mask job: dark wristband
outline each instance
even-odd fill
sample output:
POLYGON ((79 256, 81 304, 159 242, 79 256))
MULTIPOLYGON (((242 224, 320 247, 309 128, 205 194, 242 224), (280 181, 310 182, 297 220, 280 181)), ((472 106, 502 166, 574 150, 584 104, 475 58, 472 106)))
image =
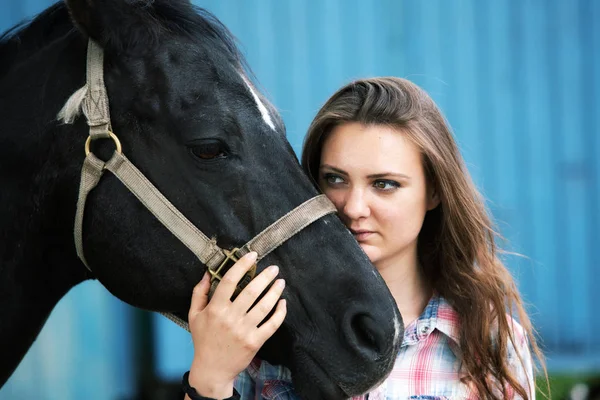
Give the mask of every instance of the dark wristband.
MULTIPOLYGON (((182 384, 182 388, 184 393, 192 400, 218 400, 211 398, 202 396, 197 392, 195 388, 191 387, 189 383, 189 371, 183 375, 182 384)), ((238 392, 237 392, 234 387, 233 391, 233 395, 224 400, 240 400, 240 396, 238 392)))

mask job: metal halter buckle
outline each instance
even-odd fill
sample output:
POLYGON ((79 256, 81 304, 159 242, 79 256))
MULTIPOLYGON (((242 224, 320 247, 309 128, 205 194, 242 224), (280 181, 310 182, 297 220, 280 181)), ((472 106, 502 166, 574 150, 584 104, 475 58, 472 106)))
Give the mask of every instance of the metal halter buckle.
MULTIPOLYGON (((223 261, 215 270, 207 269, 211 277, 211 284, 216 281, 221 281, 224 275, 240 258, 237 253, 241 249, 235 248, 231 250, 224 249, 223 251, 226 257, 223 261)), ((234 296, 237 296, 250 282, 256 275, 257 267, 256 263, 252 265, 249 271, 246 272, 244 276, 237 285, 236 290, 234 296)))

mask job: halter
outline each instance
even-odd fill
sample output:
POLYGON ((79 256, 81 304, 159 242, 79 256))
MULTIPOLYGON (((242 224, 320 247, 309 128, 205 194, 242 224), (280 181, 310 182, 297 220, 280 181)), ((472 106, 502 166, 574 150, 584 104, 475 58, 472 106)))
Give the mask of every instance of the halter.
MULTIPOLYGON (((84 256, 82 237, 84 212, 88 194, 95 188, 106 170, 114 174, 142 203, 155 217, 195 254, 202 264, 206 266, 210 275, 211 285, 209 297, 213 294, 224 273, 242 256, 252 251, 258 252, 257 261, 241 280, 236 289, 235 296, 255 277, 257 267, 256 263, 284 242, 315 221, 326 215, 336 212, 336 208, 325 195, 318 195, 303 203, 276 221, 240 248, 223 249, 216 245, 216 238, 210 239, 188 220, 122 153, 121 143, 111 128, 108 99, 103 77, 103 49, 90 38, 87 53, 87 90, 82 103, 82 108, 90 129, 85 145, 86 156, 83 164, 75 219, 74 236, 77 254, 85 266, 92 271, 84 256), (98 139, 112 139, 116 148, 111 158, 106 162, 99 159, 90 151, 91 142, 98 139)), ((161 313, 183 328, 189 331, 188 323, 171 313, 161 313)))

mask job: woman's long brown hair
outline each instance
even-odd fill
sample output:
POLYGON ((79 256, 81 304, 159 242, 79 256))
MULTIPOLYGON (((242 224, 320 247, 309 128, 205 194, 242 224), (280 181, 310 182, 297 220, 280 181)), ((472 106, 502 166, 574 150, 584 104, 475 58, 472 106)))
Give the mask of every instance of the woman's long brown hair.
MULTIPOLYGON (((547 380, 547 376, 543 356, 537 344, 533 330, 512 276, 499 259, 495 231, 482 198, 471 179, 449 127, 436 104, 421 88, 407 80, 390 77, 359 80, 351 83, 337 91, 319 111, 309 129, 303 148, 302 165, 306 172, 317 182, 322 145, 327 136, 335 126, 349 122, 357 122, 367 125, 385 125, 393 127, 413 141, 420 149, 428 182, 441 198, 440 206, 427 213, 418 240, 419 263, 435 290, 449 302, 460 317, 460 352, 464 382, 475 387, 481 398, 501 399, 508 398, 510 389, 524 399, 532 399, 531 387, 523 387, 511 371, 508 358, 509 346, 519 348, 512 325, 511 314, 517 317, 527 336, 531 351, 539 363, 547 380)), ((519 363, 525 368, 520 354, 519 363)))

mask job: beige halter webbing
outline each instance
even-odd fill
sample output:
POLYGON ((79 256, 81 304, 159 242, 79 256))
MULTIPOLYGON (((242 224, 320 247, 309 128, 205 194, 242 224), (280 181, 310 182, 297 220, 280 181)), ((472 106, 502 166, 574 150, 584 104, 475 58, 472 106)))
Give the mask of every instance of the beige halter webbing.
MULTIPOLYGON (((105 170, 109 170, 132 192, 153 215, 196 255, 200 262, 206 266, 211 276, 211 296, 229 266, 239 258, 251 251, 258 252, 257 262, 308 225, 326 215, 336 212, 336 208, 325 195, 319 195, 306 201, 272 224, 239 249, 227 250, 218 247, 215 239, 210 239, 197 228, 174 206, 159 191, 122 153, 121 145, 116 135, 111 131, 108 98, 103 78, 103 50, 99 45, 90 39, 88 44, 87 61, 87 91, 82 104, 82 108, 90 127, 89 136, 85 145, 86 157, 83 163, 74 229, 74 236, 77 254, 86 267, 92 271, 84 256, 82 236, 84 211, 88 194, 96 187, 105 170), (90 142, 99 138, 109 138, 114 141, 116 149, 111 158, 105 162, 97 158, 90 150, 90 142)), ((256 263, 238 285, 236 294, 244 288, 256 274, 256 263)), ((189 330, 187 323, 173 314, 161 313, 183 328, 189 330)))

